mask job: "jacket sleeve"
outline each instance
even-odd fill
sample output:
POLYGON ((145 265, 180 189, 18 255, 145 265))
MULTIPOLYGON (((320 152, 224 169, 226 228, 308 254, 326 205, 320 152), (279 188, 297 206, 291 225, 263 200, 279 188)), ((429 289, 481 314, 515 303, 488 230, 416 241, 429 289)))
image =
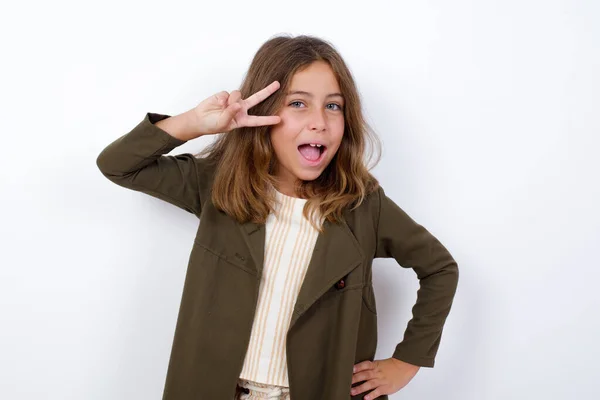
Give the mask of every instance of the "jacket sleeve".
POLYGON ((403 268, 412 268, 418 277, 420 287, 417 293, 417 300, 412 309, 412 318, 408 323, 403 340, 396 346, 393 357, 411 364, 426 367, 433 367, 435 358, 440 342, 444 323, 450 311, 458 282, 458 265, 446 248, 427 230, 415 221, 385 194, 384 189, 379 187, 379 207, 377 229, 377 241, 375 258, 394 258, 403 268))
POLYGON ((103 175, 111 181, 123 187, 142 192, 170 203, 198 216, 202 208, 202 198, 206 197, 207 188, 205 159, 197 158, 189 153, 174 155, 164 155, 187 141, 172 136, 154 124, 171 116, 166 114, 146 113, 144 119, 130 131, 114 141, 101 151, 96 160, 97 165, 103 175))

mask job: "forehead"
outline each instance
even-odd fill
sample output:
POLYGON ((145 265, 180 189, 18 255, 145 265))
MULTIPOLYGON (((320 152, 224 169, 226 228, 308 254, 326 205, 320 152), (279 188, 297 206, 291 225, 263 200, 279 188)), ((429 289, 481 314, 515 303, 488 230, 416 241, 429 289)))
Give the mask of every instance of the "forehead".
POLYGON ((304 91, 318 96, 341 92, 335 75, 328 63, 322 61, 318 61, 295 73, 291 80, 288 94, 295 91, 304 91))

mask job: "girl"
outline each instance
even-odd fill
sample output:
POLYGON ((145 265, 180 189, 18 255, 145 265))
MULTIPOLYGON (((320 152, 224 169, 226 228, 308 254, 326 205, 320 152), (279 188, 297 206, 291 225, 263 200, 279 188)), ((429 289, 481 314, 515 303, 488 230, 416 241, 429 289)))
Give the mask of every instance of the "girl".
POLYGON ((358 91, 350 72, 339 53, 327 42, 311 36, 277 36, 266 42, 256 53, 240 90, 218 92, 186 112, 175 116, 148 113, 136 127, 106 147, 97 158, 97 166, 108 179, 122 186, 152 195, 197 215, 200 221, 189 261, 163 395, 163 400, 290 398, 294 400, 385 399, 406 385, 421 367, 433 367, 445 321, 451 307, 458 280, 458 264, 438 240, 389 199, 365 165, 368 142, 377 143, 363 117, 358 91), (377 324, 371 269, 373 258, 393 257, 401 266, 414 269, 420 281, 417 301, 402 340, 388 359, 376 360, 377 324), (165 155, 176 147, 201 135, 222 134, 200 154, 165 155))

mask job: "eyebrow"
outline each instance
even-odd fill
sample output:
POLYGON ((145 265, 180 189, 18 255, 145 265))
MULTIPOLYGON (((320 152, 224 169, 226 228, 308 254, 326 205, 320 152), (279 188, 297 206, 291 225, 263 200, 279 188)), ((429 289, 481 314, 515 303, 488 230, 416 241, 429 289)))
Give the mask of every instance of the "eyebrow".
MULTIPOLYGON (((303 95, 305 95, 309 97, 313 97, 313 94, 305 91, 296 90, 298 91, 291 91, 287 93, 287 96, 298 94, 303 95)), ((344 99, 343 95, 340 93, 331 93, 326 96, 326 98, 333 97, 340 97, 343 99, 344 99)))

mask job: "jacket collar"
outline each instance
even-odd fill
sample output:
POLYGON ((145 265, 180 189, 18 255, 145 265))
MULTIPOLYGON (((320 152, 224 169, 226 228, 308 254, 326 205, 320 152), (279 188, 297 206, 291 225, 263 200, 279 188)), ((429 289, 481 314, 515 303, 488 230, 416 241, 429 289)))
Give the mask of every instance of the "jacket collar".
MULTIPOLYGON (((344 216, 340 223, 332 223, 327 220, 323 223, 323 231, 318 234, 315 245, 304 280, 301 286, 294 308, 290 324, 290 328, 302 314, 321 296, 337 282, 360 264, 364 258, 359 244, 349 227, 344 216)), ((251 222, 246 222, 239 225, 256 266, 257 274, 261 278, 264 262, 265 233, 265 225, 251 222)))

